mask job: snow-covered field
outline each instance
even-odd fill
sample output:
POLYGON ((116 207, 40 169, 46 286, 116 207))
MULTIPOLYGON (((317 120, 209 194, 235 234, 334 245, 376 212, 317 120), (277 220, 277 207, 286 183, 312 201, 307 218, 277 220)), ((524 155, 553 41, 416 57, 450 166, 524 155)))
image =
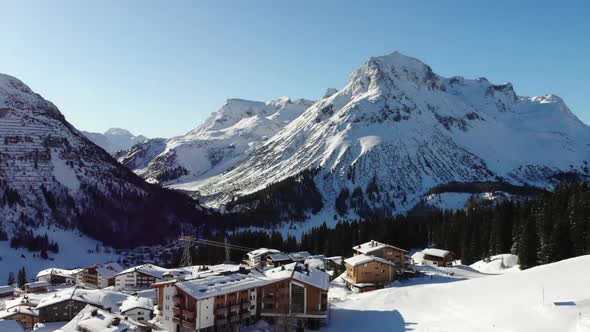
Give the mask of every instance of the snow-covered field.
POLYGON ((518 256, 511 254, 503 254, 499 255, 491 256, 488 261, 481 260, 469 266, 472 268, 483 273, 500 274, 510 272, 520 271, 518 264, 518 256))
POLYGON ((518 272, 499 275, 488 275, 480 273, 480 278, 470 278, 445 276, 442 270, 432 275, 405 282, 397 283, 393 287, 362 294, 350 294, 336 281, 330 290, 330 296, 332 303, 330 325, 321 331, 383 331, 394 332, 411 331, 448 332, 499 331, 570 331, 575 332, 590 331, 590 288, 587 283, 590 270, 590 256, 583 256, 518 272), (553 302, 570 302, 568 306, 556 306, 553 302))
POLYGON ((44 226, 34 231, 34 235, 42 235, 47 234, 50 241, 56 241, 59 245, 59 253, 48 252, 49 259, 44 259, 40 257, 39 252, 29 252, 26 248, 14 249, 10 247, 10 241, 0 241, 0 284, 4 284, 9 272, 14 272, 16 277, 18 270, 25 267, 28 279, 35 278, 36 274, 40 271, 47 268, 54 267, 64 268, 68 269, 88 266, 99 263, 112 262, 116 261, 121 257, 117 253, 110 249, 105 250, 100 244, 101 253, 95 253, 97 241, 89 238, 76 231, 59 229, 54 227, 48 227, 44 226))

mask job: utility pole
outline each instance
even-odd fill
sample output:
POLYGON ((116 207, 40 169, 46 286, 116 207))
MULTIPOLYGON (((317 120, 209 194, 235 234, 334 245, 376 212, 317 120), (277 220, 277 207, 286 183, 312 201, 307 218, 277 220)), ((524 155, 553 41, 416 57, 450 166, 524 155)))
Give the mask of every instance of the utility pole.
POLYGON ((180 261, 179 266, 180 267, 192 266, 192 260, 191 249, 192 245, 195 240, 195 236, 181 236, 180 240, 178 241, 182 244, 183 250, 182 257, 180 261))
POLYGON ((225 249, 225 261, 228 262, 230 261, 230 249, 228 245, 228 241, 226 236, 224 239, 225 249))

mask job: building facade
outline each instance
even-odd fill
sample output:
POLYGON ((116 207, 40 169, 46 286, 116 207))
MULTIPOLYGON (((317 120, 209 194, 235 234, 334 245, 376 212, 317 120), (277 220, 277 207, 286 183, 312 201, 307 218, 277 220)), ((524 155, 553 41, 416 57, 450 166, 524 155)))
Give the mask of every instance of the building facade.
POLYGON ((344 279, 349 288, 356 292, 364 292, 382 288, 389 283, 395 280, 397 268, 395 263, 380 257, 361 255, 357 255, 345 260, 346 272, 344 279))

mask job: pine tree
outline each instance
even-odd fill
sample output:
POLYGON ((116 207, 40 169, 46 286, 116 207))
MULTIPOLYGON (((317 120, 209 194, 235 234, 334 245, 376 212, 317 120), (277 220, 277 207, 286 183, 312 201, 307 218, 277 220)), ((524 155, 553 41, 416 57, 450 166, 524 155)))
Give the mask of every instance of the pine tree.
POLYGON ((22 289, 27 282, 27 280, 26 271, 24 267, 22 267, 22 268, 18 273, 18 286, 22 289))
POLYGON ((538 263, 538 258, 537 254, 539 243, 539 239, 538 237, 536 223, 533 216, 529 216, 523 229, 520 236, 520 240, 518 248, 518 256, 519 260, 520 268, 524 270, 537 265, 538 263))
POLYGON ((7 285, 14 285, 16 281, 14 275, 14 273, 13 272, 9 272, 8 278, 7 281, 7 285))

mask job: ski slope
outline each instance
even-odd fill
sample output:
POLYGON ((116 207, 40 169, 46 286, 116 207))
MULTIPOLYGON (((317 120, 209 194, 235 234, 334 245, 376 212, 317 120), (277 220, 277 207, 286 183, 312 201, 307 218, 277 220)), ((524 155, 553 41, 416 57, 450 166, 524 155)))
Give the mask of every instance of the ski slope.
POLYGON ((394 287, 362 294, 352 294, 343 290, 341 285, 335 284, 330 290, 330 297, 332 302, 330 324, 321 331, 378 331, 399 332, 408 331, 449 332, 500 331, 573 332, 590 331, 590 288, 587 284, 590 267, 590 256, 583 256, 518 272, 470 279, 445 277, 441 275, 422 277, 409 282, 397 283, 394 287), (553 302, 570 302, 563 306, 555 306, 553 302))

